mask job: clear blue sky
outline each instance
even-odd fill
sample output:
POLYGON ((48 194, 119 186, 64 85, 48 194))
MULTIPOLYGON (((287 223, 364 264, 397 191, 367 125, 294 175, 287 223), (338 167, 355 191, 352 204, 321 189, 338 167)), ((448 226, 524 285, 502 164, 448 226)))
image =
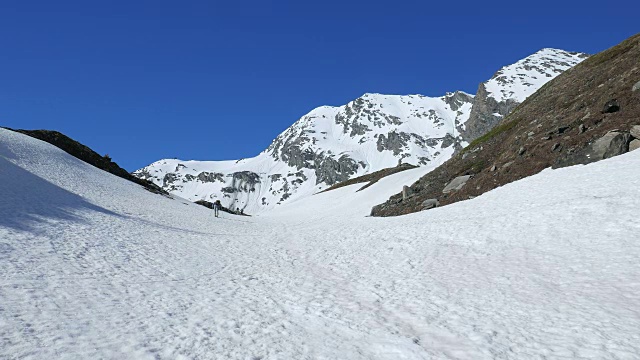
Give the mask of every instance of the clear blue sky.
POLYGON ((462 90, 472 93, 499 68, 545 47, 594 53, 614 45, 639 31, 639 6, 632 1, 616 2, 614 6, 584 2, 452 1, 313 1, 144 1, 6 1, 0 1, 0 127, 59 130, 103 154, 107 153, 124 168, 131 171, 162 158, 221 160, 255 156, 270 144, 271 140, 305 113, 320 105, 342 105, 366 92, 439 96, 448 91, 462 90))

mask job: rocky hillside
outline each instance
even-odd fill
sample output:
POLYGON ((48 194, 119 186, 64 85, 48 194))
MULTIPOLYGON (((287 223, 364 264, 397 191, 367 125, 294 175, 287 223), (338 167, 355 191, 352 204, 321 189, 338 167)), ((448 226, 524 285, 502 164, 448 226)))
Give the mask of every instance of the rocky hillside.
POLYGON ((503 68, 492 79, 481 85, 483 100, 478 102, 473 95, 458 91, 434 98, 420 95, 399 96, 395 95, 367 94, 345 105, 337 107, 325 106, 315 109, 300 119, 276 138, 268 148, 256 157, 234 161, 186 161, 171 159, 161 160, 134 172, 135 176, 151 181, 166 190, 194 201, 200 200, 209 201, 220 199, 224 206, 243 209, 246 213, 256 213, 273 207, 283 202, 307 196, 342 182, 403 163, 434 168, 444 162, 468 144, 467 125, 472 118, 474 128, 485 128, 493 125, 484 114, 495 116, 508 113, 512 107, 547 81, 584 58, 584 54, 567 53, 561 50, 544 49, 511 66, 503 68))
POLYGON ((423 177, 404 192, 396 194, 384 203, 372 208, 372 216, 392 216, 410 213, 475 197, 502 185, 537 173, 546 168, 588 163, 636 149, 640 146, 640 52, 640 33, 612 48, 591 57, 549 82, 515 109, 492 130, 477 138, 466 148, 444 164, 423 177))

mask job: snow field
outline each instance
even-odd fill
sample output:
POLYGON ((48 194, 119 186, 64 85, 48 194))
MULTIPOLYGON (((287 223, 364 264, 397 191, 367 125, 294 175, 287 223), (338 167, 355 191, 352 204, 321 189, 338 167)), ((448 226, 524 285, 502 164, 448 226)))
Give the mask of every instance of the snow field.
POLYGON ((588 165, 548 171, 503 187, 472 200, 399 218, 367 218, 371 206, 423 175, 424 168, 397 173, 358 193, 358 184, 294 201, 267 214, 250 218, 225 215, 218 220, 204 207, 152 194, 138 186, 94 168, 41 141, 0 129, 0 270, 0 358, 299 359, 536 359, 541 358, 634 359, 640 352, 640 221, 636 215, 640 190, 640 151, 588 165))

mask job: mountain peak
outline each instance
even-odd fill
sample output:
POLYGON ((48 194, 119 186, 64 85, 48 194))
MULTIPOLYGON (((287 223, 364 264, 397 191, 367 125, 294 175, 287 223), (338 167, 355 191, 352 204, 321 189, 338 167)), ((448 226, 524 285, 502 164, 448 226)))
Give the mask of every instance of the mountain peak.
POLYGON ((544 48, 512 64, 503 67, 493 75, 491 79, 483 84, 489 96, 500 102, 511 100, 520 103, 547 82, 563 72, 579 63, 588 57, 588 54, 575 52, 569 52, 564 50, 549 48, 544 48))
MULTIPOLYGON (((236 162, 186 162, 175 160, 162 161, 136 171, 135 175, 152 181, 164 189, 191 200, 221 201, 225 207, 244 209, 246 213, 254 214, 274 207, 283 202, 305 197, 340 182, 386 168, 394 167, 401 163, 433 168, 441 164, 467 144, 461 135, 465 132, 474 104, 487 100, 461 91, 453 91, 438 97, 430 97, 418 94, 406 95, 391 95, 372 92, 366 93, 342 106, 319 106, 303 116, 274 139, 267 149, 255 157, 236 162)), ((528 83, 542 71, 568 68, 577 61, 564 60, 565 54, 555 50, 547 50, 501 69, 501 74, 485 83, 496 93, 510 90, 516 80, 528 83), (561 61, 567 66, 556 66, 555 61, 561 61), (496 80, 495 89, 491 88, 490 82, 496 80), (549 69, 544 64, 551 64, 549 69)), ((550 78, 544 77, 528 86, 532 93, 550 78)))

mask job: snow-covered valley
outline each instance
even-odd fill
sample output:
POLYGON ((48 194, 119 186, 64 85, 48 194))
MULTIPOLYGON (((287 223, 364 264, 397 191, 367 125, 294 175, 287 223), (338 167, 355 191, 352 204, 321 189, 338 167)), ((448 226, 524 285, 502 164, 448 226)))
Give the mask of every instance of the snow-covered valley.
POLYGON ((637 209, 640 196, 640 151, 636 151, 589 165, 550 170, 497 189, 472 200, 397 218, 367 218, 370 208, 422 176, 429 168, 408 170, 383 179, 361 192, 358 184, 292 201, 260 216, 214 218, 210 210, 184 200, 152 194, 137 185, 97 169, 39 140, 0 128, 0 338, 0 358, 299 359, 427 359, 590 358, 633 359, 640 353, 640 248, 637 209))

